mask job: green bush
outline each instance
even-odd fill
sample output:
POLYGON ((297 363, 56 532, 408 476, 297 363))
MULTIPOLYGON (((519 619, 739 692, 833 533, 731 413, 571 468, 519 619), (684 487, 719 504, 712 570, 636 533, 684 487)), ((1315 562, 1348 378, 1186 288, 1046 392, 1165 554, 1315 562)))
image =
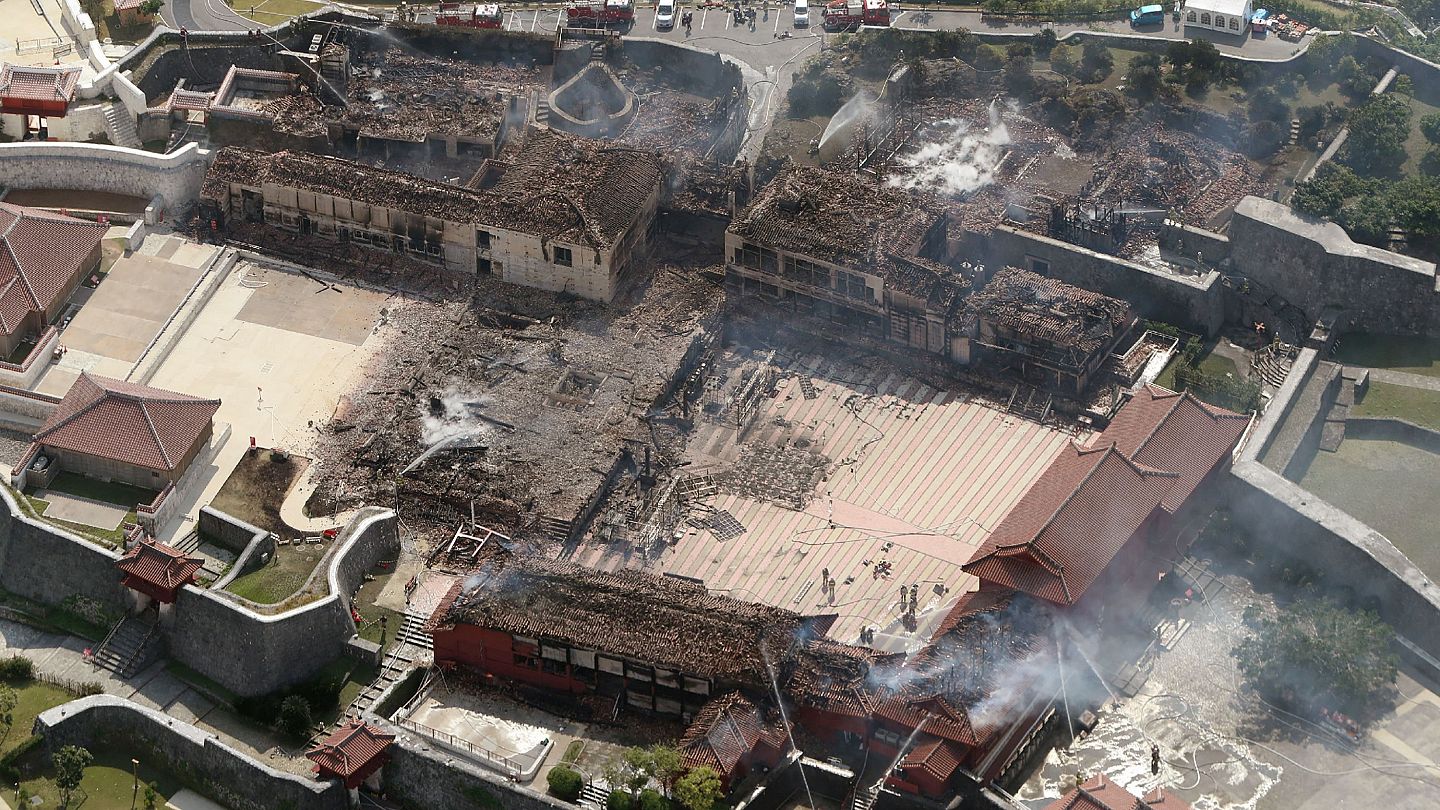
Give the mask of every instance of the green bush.
POLYGON ((583 788, 584 782, 583 777, 577 772, 569 768, 561 766, 555 766, 547 774, 547 783, 550 793, 563 800, 573 802, 579 798, 583 788))
POLYGON ((631 810, 633 802, 631 796, 623 790, 616 789, 611 791, 608 796, 606 802, 606 810, 631 810))
POLYGON ((0 660, 0 680, 15 681, 25 681, 32 680, 34 676, 34 662, 24 656, 13 656, 0 660))
POLYGON ((276 727, 284 733, 296 738, 307 737, 313 726, 313 718, 310 704, 302 697, 298 695, 291 695, 281 702, 275 722, 276 727))
POLYGON ((646 788, 639 794, 637 806, 639 810, 671 810, 671 803, 667 798, 657 791, 650 788, 646 788))

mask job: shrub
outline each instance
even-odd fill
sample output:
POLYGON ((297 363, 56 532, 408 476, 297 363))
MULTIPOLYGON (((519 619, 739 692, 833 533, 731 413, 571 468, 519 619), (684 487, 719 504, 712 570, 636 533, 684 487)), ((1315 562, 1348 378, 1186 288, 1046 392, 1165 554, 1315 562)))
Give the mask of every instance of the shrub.
POLYGON ((291 695, 281 702, 275 723, 277 728, 284 733, 296 738, 307 736, 313 725, 313 721, 310 704, 302 697, 298 695, 291 695))
POLYGON ((659 792, 650 788, 645 788, 639 795, 637 804, 638 810, 670 810, 671 806, 670 801, 659 792))
POLYGON ((608 796, 606 802, 606 810, 631 810, 632 806, 632 798, 627 792, 617 789, 611 791, 608 796))
POLYGON ((11 681, 25 681, 32 680, 34 676, 34 662, 24 656, 13 656, 0 660, 0 679, 11 681))
POLYGON ((565 801, 575 802, 580 796, 584 783, 582 776, 577 772, 569 768, 561 766, 556 766, 549 771, 546 778, 549 791, 555 796, 565 801))

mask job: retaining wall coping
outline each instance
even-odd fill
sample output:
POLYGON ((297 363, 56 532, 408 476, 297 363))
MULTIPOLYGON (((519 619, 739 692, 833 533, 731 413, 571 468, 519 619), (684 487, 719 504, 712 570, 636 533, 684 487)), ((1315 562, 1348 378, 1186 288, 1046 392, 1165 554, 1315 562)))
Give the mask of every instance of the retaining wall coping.
POLYGON ((22 157, 56 157, 83 158, 143 165, 153 168, 169 171, 184 169, 197 160, 208 160, 211 152, 191 143, 171 153, 163 155, 139 149, 103 144, 52 141, 39 143, 29 142, 0 144, 0 160, 22 157))
POLYGON ((1331 222, 1301 214, 1287 205, 1255 196, 1246 196, 1236 203, 1233 216, 1255 221, 1269 227, 1288 232, 1317 244, 1328 254, 1333 255, 1360 258, 1389 265, 1433 278, 1437 275, 1434 263, 1354 242, 1341 226, 1331 222))
POLYGON ((1110 263, 1118 265, 1171 282, 1202 291, 1210 289, 1220 277, 1218 271, 1210 270, 1202 274, 1193 275, 1173 273, 1145 266, 1114 255, 1101 253, 1078 245, 1002 224, 995 228, 1022 239, 1029 240, 1055 248, 1075 252, 1110 263))

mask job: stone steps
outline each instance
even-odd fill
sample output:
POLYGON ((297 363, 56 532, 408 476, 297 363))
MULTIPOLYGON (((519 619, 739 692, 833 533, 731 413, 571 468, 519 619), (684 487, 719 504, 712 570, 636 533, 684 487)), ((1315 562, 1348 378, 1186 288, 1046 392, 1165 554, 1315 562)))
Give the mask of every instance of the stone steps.
POLYGON ((92 659, 96 665, 115 674, 123 680, 131 677, 148 663, 155 651, 157 634, 153 623, 137 616, 128 616, 122 620, 93 654, 92 659))
POLYGON ((135 120, 123 103, 117 101, 106 105, 103 112, 107 134, 113 144, 119 146, 139 149, 142 145, 136 127, 135 120))

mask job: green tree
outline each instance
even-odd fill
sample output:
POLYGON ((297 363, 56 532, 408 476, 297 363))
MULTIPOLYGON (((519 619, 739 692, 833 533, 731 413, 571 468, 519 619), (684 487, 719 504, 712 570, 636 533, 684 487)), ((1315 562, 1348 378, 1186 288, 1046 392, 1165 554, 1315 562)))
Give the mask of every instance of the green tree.
POLYGON ((584 784, 583 777, 576 771, 562 765, 558 765, 551 768, 546 777, 549 790, 556 797, 564 801, 574 802, 580 797, 584 784))
POLYGON ((1043 57, 1051 53, 1057 43, 1058 39, 1053 29, 1046 28, 1032 36, 1031 41, 1034 52, 1038 55, 1043 57))
POLYGON ((1428 176, 1412 176, 1401 180, 1390 187, 1387 193, 1395 223, 1412 235, 1428 239, 1440 238, 1440 179, 1428 176))
POLYGON ((667 796, 673 788, 675 780, 680 776, 684 769, 682 758, 679 750, 674 746, 657 742, 649 747, 649 774, 662 786, 667 796))
POLYGON ((62 807, 68 806, 75 790, 80 786, 85 770, 93 760, 93 756, 87 749, 67 744, 52 755, 52 765, 55 772, 55 781, 60 793, 60 802, 62 807))
POLYGON ((638 800, 635 806, 640 810, 671 810, 671 803, 664 795, 657 791, 650 788, 645 788, 639 795, 638 800))
POLYGON ((313 726, 313 719, 310 704, 302 695, 289 695, 281 702, 276 722, 276 726, 284 733, 295 738, 301 738, 308 736, 313 726))
POLYGON ((1276 90, 1267 86, 1263 86, 1250 93, 1247 104, 1247 113, 1251 122, 1263 121, 1286 122, 1290 119, 1290 110, 1276 90))
POLYGON ((153 16, 159 13, 164 5, 163 0, 143 0, 139 7, 141 13, 148 16, 153 16))
POLYGON ((1164 60, 1168 62, 1178 71, 1182 71, 1190 64, 1192 51, 1190 42, 1186 40, 1177 40, 1171 42, 1167 47, 1164 60))
POLYGON ((1395 632, 1371 611, 1350 609, 1330 600, 1306 598, 1280 610, 1276 616, 1257 621, 1254 634, 1234 646, 1232 652, 1249 687, 1268 700, 1309 709, 1324 707, 1358 718, 1369 718, 1384 707, 1392 692, 1399 660, 1391 650, 1395 632))
POLYGON ((1128 74, 1128 90, 1138 98, 1147 99, 1155 97, 1160 91, 1163 85, 1162 76, 1158 68, 1150 66, 1132 66, 1128 74))
POLYGON ((1342 90, 1351 95, 1358 96, 1369 92, 1374 87, 1374 77, 1352 56, 1344 56, 1335 68, 1335 77, 1342 90))
POLYGON ((1068 77, 1072 77, 1076 74, 1077 66, 1074 47, 1061 45, 1053 49, 1050 58, 1051 67, 1055 72, 1068 77))
POLYGON ((1330 162, 1321 167, 1312 179, 1298 185, 1292 199, 1292 205, 1302 212, 1333 219, 1337 216, 1348 200, 1362 193, 1367 184, 1347 166, 1330 162))
POLYGON ((1393 96, 1383 94, 1371 98, 1352 112, 1349 121, 1349 137, 1345 145, 1348 163, 1359 172, 1369 174, 1382 174, 1394 171, 1404 162, 1406 156, 1404 145, 1408 137, 1411 112, 1408 104, 1393 96))
POLYGON ((1224 61, 1216 46, 1208 40, 1193 40, 1190 44, 1190 76, 1198 74, 1207 83, 1215 81, 1222 78, 1224 61))
POLYGON ((156 810, 161 800, 160 794, 155 784, 152 783, 145 786, 144 797, 144 804, 145 810, 156 810))
POLYGON ((692 770, 675 782, 675 797, 686 810, 712 810, 724 796, 719 774, 709 767, 700 767, 692 770))
POLYGON ((1273 154, 1285 144, 1289 136, 1289 130, 1276 121, 1267 119, 1256 121, 1246 129, 1247 139, 1247 152, 1253 157, 1265 157, 1273 154))
POLYGON ((652 755, 648 749, 640 747, 628 747, 622 753, 620 767, 620 781, 630 792, 633 798, 638 796, 639 791, 649 783, 654 766, 652 755))
POLYGON ((1440 113, 1432 113, 1422 117, 1419 122, 1419 127, 1426 140, 1433 144, 1440 145, 1440 113))
POLYGON ((7 739, 14 721, 13 712, 18 704, 18 696, 14 689, 6 684, 0 684, 0 722, 5 728, 4 735, 0 736, 0 740, 7 739))
POLYGON ((1081 68, 1084 74, 1085 81, 1093 83, 1103 81, 1112 72, 1114 64, 1113 55, 1108 47, 1098 40, 1089 38, 1082 47, 1081 68))
POLYGON ((612 789, 607 797, 606 804, 606 810, 631 810, 633 802, 629 793, 620 789, 612 789))

